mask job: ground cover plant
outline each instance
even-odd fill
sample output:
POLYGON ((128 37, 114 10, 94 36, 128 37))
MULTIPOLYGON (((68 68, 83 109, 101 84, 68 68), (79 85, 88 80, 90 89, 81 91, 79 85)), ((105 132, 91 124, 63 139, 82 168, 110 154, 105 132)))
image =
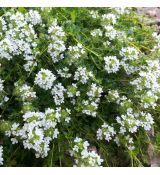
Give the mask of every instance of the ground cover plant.
POLYGON ((1 8, 0 13, 0 110, 0 166, 7 166, 109 166, 149 166, 148 151, 148 146, 150 144, 155 155, 159 153, 160 140, 159 119, 160 106, 159 102, 160 88, 160 71, 159 54, 160 38, 153 27, 148 26, 148 19, 141 15, 138 15, 136 9, 132 8, 23 8, 1 8), (154 128, 154 138, 151 136, 154 128))

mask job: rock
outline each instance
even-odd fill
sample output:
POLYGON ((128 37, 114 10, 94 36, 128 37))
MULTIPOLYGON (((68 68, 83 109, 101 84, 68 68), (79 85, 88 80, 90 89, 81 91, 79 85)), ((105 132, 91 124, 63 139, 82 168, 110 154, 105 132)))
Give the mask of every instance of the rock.
POLYGON ((156 10, 149 10, 149 12, 148 10, 146 14, 152 17, 156 17, 156 10))

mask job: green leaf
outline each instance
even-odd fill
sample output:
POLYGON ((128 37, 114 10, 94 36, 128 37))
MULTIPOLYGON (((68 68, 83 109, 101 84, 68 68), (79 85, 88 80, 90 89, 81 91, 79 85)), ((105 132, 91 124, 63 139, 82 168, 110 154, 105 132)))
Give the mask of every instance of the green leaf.
POLYGON ((24 7, 20 7, 19 6, 18 11, 24 14, 25 12, 26 14, 26 9, 24 7))
POLYGON ((71 17, 71 18, 74 24, 76 17, 75 10, 70 13, 71 17))

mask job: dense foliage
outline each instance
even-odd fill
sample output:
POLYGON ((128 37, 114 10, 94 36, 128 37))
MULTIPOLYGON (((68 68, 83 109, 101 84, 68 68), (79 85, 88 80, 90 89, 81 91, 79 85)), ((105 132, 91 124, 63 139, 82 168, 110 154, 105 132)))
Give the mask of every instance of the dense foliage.
POLYGON ((0 120, 0 164, 3 166, 149 166, 147 151, 148 144, 152 144, 154 151, 158 151, 160 144, 159 118, 160 106, 159 102, 160 90, 160 74, 159 49, 160 39, 153 28, 147 25, 148 21, 144 16, 138 15, 135 9, 110 8, 1 8, 0 13, 0 106, 1 111, 0 120), (149 134, 154 126, 156 138, 151 142, 149 134))

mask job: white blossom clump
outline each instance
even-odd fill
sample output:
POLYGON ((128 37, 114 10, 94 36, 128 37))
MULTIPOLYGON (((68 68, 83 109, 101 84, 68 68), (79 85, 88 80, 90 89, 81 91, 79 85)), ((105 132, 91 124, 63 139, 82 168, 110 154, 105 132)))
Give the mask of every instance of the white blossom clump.
POLYGON ((55 19, 50 27, 49 26, 48 33, 49 34, 48 38, 50 42, 50 44, 48 46, 48 52, 50 55, 54 63, 55 63, 64 58, 63 52, 66 50, 65 44, 64 42, 65 34, 62 28, 62 27, 59 26, 56 19, 55 19))
POLYGON ((5 24, 7 24, 3 17, 0 17, 0 36, 4 35, 3 34, 3 31, 4 33, 7 29, 7 25, 5 24))
POLYGON ((103 35, 103 31, 100 29, 95 29, 90 32, 91 36, 96 37, 102 37, 103 35))
POLYGON ((140 104, 143 108, 147 108, 151 107, 151 108, 155 109, 155 108, 157 105, 157 101, 159 98, 157 95, 150 90, 151 91, 144 92, 144 93, 140 95, 140 99, 141 103, 140 104))
POLYGON ((69 46, 68 49, 69 65, 70 65, 76 61, 80 58, 84 56, 85 54, 85 49, 84 49, 82 44, 78 43, 77 45, 73 46, 69 46))
POLYGON ((94 82, 93 84, 92 82, 91 87, 89 92, 87 92, 87 95, 89 98, 91 100, 95 98, 100 98, 103 91, 101 87, 98 87, 94 82))
POLYGON ((113 25, 116 24, 116 16, 114 14, 110 13, 106 14, 103 14, 102 17, 102 25, 113 24, 113 25))
POLYGON ((29 12, 25 14, 25 18, 27 22, 29 22, 34 25, 41 24, 42 22, 42 21, 41 17, 38 11, 33 10, 29 10, 29 12))
POLYGON ((11 129, 12 130, 6 131, 6 135, 10 137, 11 137, 12 144, 16 144, 19 140, 23 142, 23 145, 25 149, 32 149, 35 151, 35 155, 37 158, 41 157, 43 158, 47 156, 50 149, 49 146, 50 142, 57 138, 58 138, 59 133, 58 126, 57 128, 58 123, 63 122, 69 123, 70 122, 70 118, 71 110, 68 109, 64 110, 60 109, 62 108, 51 109, 53 108, 46 108, 45 113, 41 112, 34 112, 27 111, 22 117, 24 123, 22 127, 19 123, 13 123, 11 129))
POLYGON ((0 80, 0 92, 3 91, 4 87, 3 82, 5 81, 1 79, 0 80))
POLYGON ((125 146, 129 149, 127 150, 133 151, 135 148, 133 138, 129 135, 128 135, 124 137, 126 142, 125 141, 125 146))
POLYGON ((118 33, 116 29, 111 25, 105 25, 104 27, 105 31, 105 35, 110 41, 114 40, 117 36, 118 33))
POLYGON ((15 85, 15 94, 19 96, 20 96, 21 100, 24 101, 30 101, 36 98, 36 93, 37 92, 33 91, 32 87, 30 87, 30 86, 26 84, 21 84, 23 85, 18 84, 18 82, 16 82, 15 85))
POLYGON ((90 116, 95 117, 97 116, 97 110, 100 102, 100 98, 103 91, 102 88, 97 86, 96 84, 92 83, 90 88, 88 92, 86 93, 87 95, 87 99, 85 100, 84 98, 82 101, 82 113, 83 113, 90 116))
POLYGON ((118 104, 119 104, 120 97, 119 94, 118 90, 109 90, 108 93, 107 98, 109 102, 114 102, 118 104))
POLYGON ((53 85, 53 81, 54 82, 56 78, 54 74, 49 70, 47 69, 42 69, 41 67, 41 69, 37 74, 35 78, 35 79, 34 83, 42 88, 46 90, 51 89, 53 85))
POLYGON ((137 65, 137 61, 139 58, 139 51, 133 47, 123 47, 120 51, 120 55, 122 58, 120 64, 124 69, 128 75, 133 73, 139 70, 140 68, 138 64, 137 65))
MULTIPOLYGON (((31 18, 27 23, 25 16, 26 15, 19 12, 14 13, 12 12, 8 12, 4 14, 3 19, 4 20, 5 18, 5 21, 3 21, 3 25, 6 25, 2 27, 3 33, 3 38, 0 42, 0 55, 1 59, 5 59, 9 60, 13 59, 14 56, 20 56, 20 59, 24 59, 25 61, 24 68, 26 71, 30 71, 30 70, 33 65, 35 66, 37 65, 35 61, 36 56, 40 53, 37 47, 37 35, 35 31, 32 23, 34 18, 31 18)), ((34 11, 34 13, 39 13, 35 11, 34 11)), ((37 20, 35 16, 34 20, 37 20)), ((41 16, 37 17, 40 18, 40 17, 41 16)))
POLYGON ((117 56, 106 56, 105 58, 104 56, 105 64, 105 70, 109 73, 116 73, 119 69, 119 64, 120 66, 119 60, 115 57, 117 56))
POLYGON ((119 133, 123 134, 127 132, 127 131, 131 133, 136 133, 140 127, 144 128, 144 130, 148 131, 150 130, 153 123, 154 123, 153 118, 150 113, 146 113, 142 111, 143 112, 133 112, 133 109, 132 108, 128 108, 127 111, 127 113, 123 115, 122 114, 120 118, 119 115, 116 119, 117 123, 121 124, 120 125, 120 129, 119 133))
POLYGON ((120 52, 120 54, 123 58, 124 61, 129 60, 137 60, 139 57, 139 52, 137 51, 138 50, 133 47, 127 47, 125 48, 123 47, 120 52))
POLYGON ((59 69, 58 68, 57 73, 60 77, 65 78, 69 78, 73 75, 70 73, 69 72, 69 68, 65 67, 61 69, 59 69))
POLYGON ((4 86, 4 79, 3 81, 0 77, 0 107, 6 102, 10 99, 5 95, 4 86))
POLYGON ((97 114, 98 104, 97 102, 87 100, 83 100, 82 102, 83 108, 82 113, 83 113, 90 116, 96 117, 97 114))
POLYGON ((131 10, 131 8, 126 7, 128 8, 124 7, 113 7, 115 8, 111 8, 118 14, 121 15, 126 14, 130 14, 131 10))
POLYGON ((153 49, 150 50, 153 52, 155 52, 153 51, 159 50, 160 44, 160 37, 158 33, 157 32, 153 32, 152 35, 155 40, 156 40, 156 44, 154 45, 153 49))
POLYGON ((140 70, 139 75, 137 78, 130 82, 133 85, 137 88, 137 90, 143 91, 141 90, 147 89, 152 90, 154 92, 160 92, 160 86, 158 82, 158 78, 156 74, 153 73, 155 72, 149 71, 141 71, 140 70))
POLYGON ((99 156, 95 150, 89 150, 90 143, 89 145, 88 141, 84 141, 80 138, 76 137, 73 144, 75 145, 73 147, 71 151, 70 149, 70 155, 74 157, 75 163, 74 167, 75 166, 82 167, 97 167, 101 166, 101 165, 103 161, 100 156, 99 156))
POLYGON ((109 126, 109 125, 105 123, 101 126, 102 127, 98 129, 97 132, 97 139, 100 140, 104 139, 109 142, 111 140, 115 137, 116 133, 116 132, 113 126, 109 126))
POLYGON ((59 84, 54 85, 51 91, 51 93, 53 96, 54 101, 56 105, 62 105, 60 104, 64 103, 64 94, 66 91, 66 90, 62 84, 61 83, 57 83, 59 84))
POLYGON ((98 11, 92 10, 90 11, 89 12, 89 13, 93 19, 97 19, 100 18, 100 14, 99 16, 98 11))
POLYGON ((93 73, 92 72, 88 72, 86 68, 84 67, 78 67, 78 68, 75 73, 74 76, 74 80, 76 80, 82 83, 82 84, 86 84, 90 77, 93 77, 93 73))
POLYGON ((80 96, 80 91, 78 91, 78 89, 77 84, 73 83, 72 84, 73 85, 69 85, 67 88, 67 93, 68 97, 72 98, 75 97, 80 96))
POLYGON ((3 148, 4 147, 0 146, 0 165, 3 165, 3 148))

